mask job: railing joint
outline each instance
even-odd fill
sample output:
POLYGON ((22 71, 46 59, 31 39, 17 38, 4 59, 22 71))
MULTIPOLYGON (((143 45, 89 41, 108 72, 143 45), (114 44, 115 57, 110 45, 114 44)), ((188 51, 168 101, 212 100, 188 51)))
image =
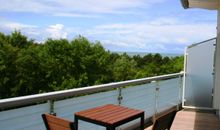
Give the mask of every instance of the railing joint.
POLYGON ((118 101, 118 105, 121 105, 123 99, 122 92, 122 88, 120 86, 118 89, 119 94, 118 95, 118 99, 117 97, 118 101))
POLYGON ((52 115, 56 115, 56 113, 54 111, 54 100, 48 100, 49 106, 49 114, 52 115))

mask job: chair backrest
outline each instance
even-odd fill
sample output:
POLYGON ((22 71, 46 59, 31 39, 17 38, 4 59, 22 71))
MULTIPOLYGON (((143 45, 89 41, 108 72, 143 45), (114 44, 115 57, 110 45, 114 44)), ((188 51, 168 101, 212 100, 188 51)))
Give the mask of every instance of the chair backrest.
POLYGON ((169 113, 160 117, 157 119, 156 120, 153 126, 153 129, 151 130, 167 130, 165 129, 170 130, 171 126, 176 114, 176 111, 173 111, 169 113))
POLYGON ((52 115, 46 114, 42 114, 42 117, 47 130, 74 130, 74 123, 70 121, 60 118, 57 117, 52 115))

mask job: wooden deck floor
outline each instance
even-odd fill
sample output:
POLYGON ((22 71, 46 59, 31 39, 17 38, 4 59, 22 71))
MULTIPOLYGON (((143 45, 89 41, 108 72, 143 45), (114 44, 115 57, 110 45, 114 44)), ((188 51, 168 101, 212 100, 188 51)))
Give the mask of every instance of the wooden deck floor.
MULTIPOLYGON (((172 125, 171 130, 220 130, 220 121, 217 116, 211 113, 206 113, 191 111, 178 111, 176 115, 172 125)), ((149 127, 144 130, 152 130, 152 126, 149 127)))
POLYGON ((172 125, 171 130, 220 130, 220 121, 217 116, 211 113, 206 113, 191 111, 180 111, 177 113, 172 125))

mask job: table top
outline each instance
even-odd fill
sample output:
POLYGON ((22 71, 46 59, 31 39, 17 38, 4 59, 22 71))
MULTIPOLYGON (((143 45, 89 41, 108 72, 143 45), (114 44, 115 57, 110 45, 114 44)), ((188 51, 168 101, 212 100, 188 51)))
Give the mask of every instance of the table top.
POLYGON ((76 116, 86 118, 88 119, 97 121, 105 123, 112 125, 113 125, 121 121, 126 120, 126 119, 131 118, 144 113, 144 111, 133 109, 127 107, 116 105, 110 104, 106 104, 108 105, 101 106, 86 110, 75 113, 76 116))

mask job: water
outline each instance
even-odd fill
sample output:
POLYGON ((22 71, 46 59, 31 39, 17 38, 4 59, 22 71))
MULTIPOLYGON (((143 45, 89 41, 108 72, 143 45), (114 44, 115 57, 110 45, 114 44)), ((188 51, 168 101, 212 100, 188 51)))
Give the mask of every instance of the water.
MULTIPOLYGON (((142 57, 149 54, 153 54, 153 55, 157 53, 153 53, 141 52, 118 52, 114 51, 114 53, 123 54, 123 53, 127 53, 127 55, 132 56, 136 55, 140 55, 142 57)), ((170 57, 183 56, 183 54, 167 53, 158 53, 163 57, 170 57)))

